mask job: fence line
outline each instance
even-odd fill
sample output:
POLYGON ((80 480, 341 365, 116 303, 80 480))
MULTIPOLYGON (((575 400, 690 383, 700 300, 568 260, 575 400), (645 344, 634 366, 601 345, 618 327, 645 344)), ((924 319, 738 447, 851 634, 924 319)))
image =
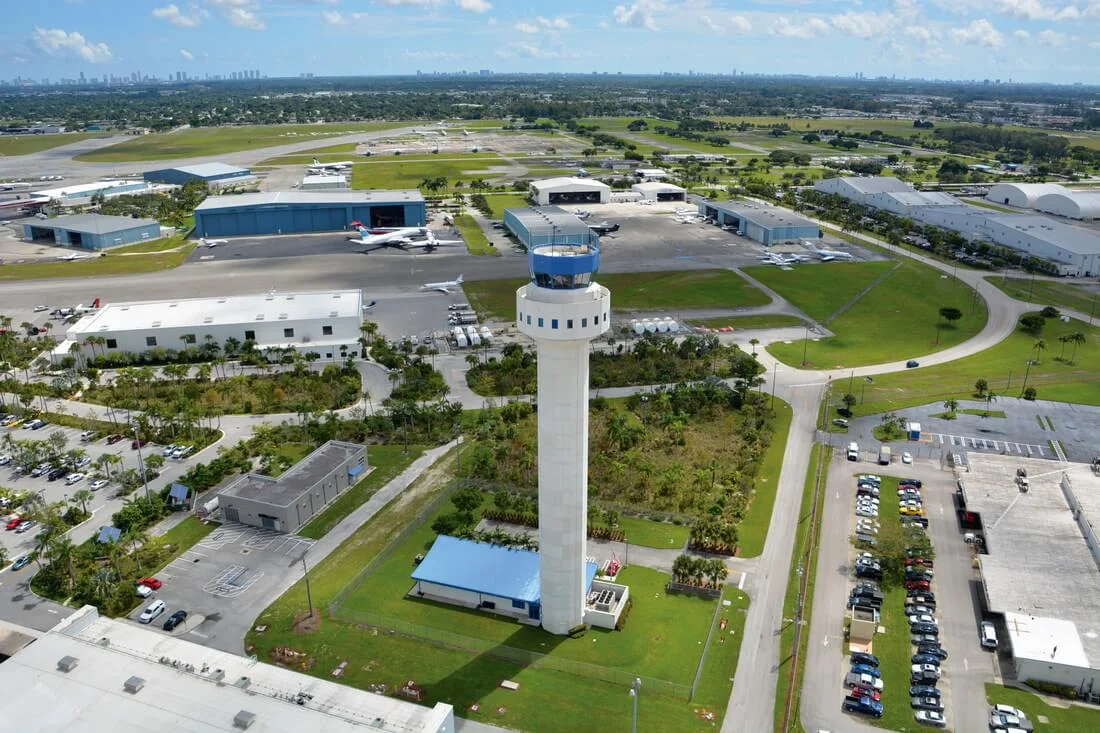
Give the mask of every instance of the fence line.
POLYGON ((690 690, 689 701, 693 701, 701 680, 703 673, 708 652, 716 630, 723 607, 723 601, 725 586, 724 584, 720 589, 707 638, 704 644, 702 652, 690 690))
MULTIPOLYGON (((375 628, 382 632, 393 633, 459 651, 496 657, 522 666, 552 670, 629 687, 639 675, 627 671, 541 653, 488 640, 464 635, 443 629, 425 626, 400 619, 357 609, 330 607, 330 614, 339 620, 375 628)), ((657 690, 669 696, 690 700, 695 687, 650 677, 641 677, 645 689, 657 690)))

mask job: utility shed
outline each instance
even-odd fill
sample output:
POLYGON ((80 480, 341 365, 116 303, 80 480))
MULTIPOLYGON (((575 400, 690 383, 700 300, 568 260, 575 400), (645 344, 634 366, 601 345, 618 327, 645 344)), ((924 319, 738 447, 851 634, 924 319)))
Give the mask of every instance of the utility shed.
POLYGON ((195 209, 196 232, 200 237, 265 235, 336 231, 347 229, 353 220, 363 222, 368 228, 426 226, 427 210, 425 199, 417 190, 374 190, 366 191, 271 192, 209 197, 195 209))
POLYGON ((362 478, 367 469, 367 448, 363 445, 338 441, 328 441, 281 475, 275 478, 253 473, 244 474, 219 493, 219 506, 223 508, 225 520, 283 532, 295 532, 362 478))
POLYGON ((155 220, 96 214, 77 214, 36 221, 23 225, 25 239, 38 243, 47 242, 96 251, 133 243, 160 238, 160 224, 155 220))

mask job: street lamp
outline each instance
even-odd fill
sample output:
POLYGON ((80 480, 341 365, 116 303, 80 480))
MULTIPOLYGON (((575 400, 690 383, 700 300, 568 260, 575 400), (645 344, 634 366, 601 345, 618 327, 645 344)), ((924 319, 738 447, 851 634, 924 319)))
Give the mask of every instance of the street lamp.
POLYGON ((808 322, 805 326, 804 351, 801 365, 805 367, 807 360, 807 355, 809 336, 809 325, 808 322))
POLYGON ((313 608, 308 567, 306 563, 306 552, 303 552, 301 558, 306 588, 308 609, 309 609, 308 617, 312 619, 313 613, 313 608))
POLYGON ((142 443, 139 431, 139 423, 135 420, 132 424, 135 440, 135 444, 137 448, 138 461, 139 465, 138 467, 143 481, 147 503, 151 502, 148 483, 148 479, 143 461, 142 450, 141 452, 142 443))
POLYGON ((638 707, 638 697, 640 693, 641 679, 636 677, 630 689, 630 695, 633 701, 633 714, 632 733, 637 733, 638 707))
POLYGON ((1028 378, 1031 366, 1037 362, 1037 360, 1027 359, 1027 365, 1023 382, 1023 385, 1021 389, 1021 395, 1026 391, 1028 378))
POLYGON ((864 396, 866 387, 869 382, 873 384, 874 380, 872 376, 865 376, 864 380, 864 384, 862 385, 860 399, 861 406, 864 402, 864 396))

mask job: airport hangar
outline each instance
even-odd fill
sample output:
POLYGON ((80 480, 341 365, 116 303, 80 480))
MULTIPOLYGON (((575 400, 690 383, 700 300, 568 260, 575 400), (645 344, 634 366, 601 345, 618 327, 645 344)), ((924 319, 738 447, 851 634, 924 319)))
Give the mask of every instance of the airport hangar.
POLYGON ((529 197, 537 206, 544 206, 564 204, 596 204, 609 203, 611 199, 611 188, 606 184, 595 180, 572 177, 560 177, 530 182, 529 197))
POLYGON ((335 231, 348 229, 353 221, 358 221, 369 227, 417 227, 427 225, 427 205, 422 194, 415 190, 375 190, 367 191, 274 192, 209 197, 195 209, 195 230, 200 237, 231 236, 247 236, 335 231))
POLYGON ((599 237, 591 228, 576 216, 557 206, 505 209, 503 221, 508 231, 530 250, 537 246, 554 244, 598 245, 599 237))
POLYGON ((95 214, 79 214, 35 221, 23 225, 25 239, 36 243, 47 242, 96 251, 133 243, 158 239, 161 235, 161 225, 155 220, 95 214))
POLYGON ((345 354, 359 351, 360 327, 362 323, 362 295, 360 290, 343 290, 249 295, 155 301, 110 303, 81 319, 68 330, 65 339, 51 352, 54 360, 64 359, 74 344, 85 343, 88 337, 102 337, 104 353, 141 353, 158 348, 179 350, 204 344, 209 336, 220 347, 230 338, 253 343, 258 352, 268 348, 293 348, 302 354, 317 353, 322 361, 341 360, 345 354))
POLYGON ((220 187, 252 183, 258 180, 248 169, 217 162, 214 162, 147 171, 143 177, 146 182, 182 185, 195 181, 201 181, 212 187, 220 187))
POLYGON ((1039 680, 1074 688, 1081 699, 1100 703, 1100 543, 1093 528, 1100 515, 1100 480, 1090 465, 972 452, 966 455, 965 472, 959 477, 956 502, 965 526, 982 529, 986 553, 977 555, 986 610, 1004 617, 998 632, 1002 648, 1008 645, 1017 681, 1039 680), (1023 485, 1016 475, 1021 468, 1027 472, 1028 485, 1023 485))
POLYGON ((253 728, 261 733, 299 733, 306 730, 327 733, 452 733, 455 729, 453 706, 440 702, 430 707, 394 696, 373 693, 324 677, 315 676, 194 643, 177 634, 195 627, 192 618, 174 635, 126 621, 101 617, 93 605, 78 609, 32 643, 17 651, 0 665, 0 680, 7 689, 20 689, 21 701, 36 711, 34 722, 24 726, 40 733, 114 733, 131 730, 172 731, 176 733, 225 733, 253 728))
POLYGON ((717 202, 704 200, 699 202, 699 215, 709 219, 714 219, 717 225, 734 227, 745 236, 766 246, 784 242, 791 242, 809 239, 818 239, 822 236, 819 226, 805 218, 778 207, 747 201, 733 201, 717 202))

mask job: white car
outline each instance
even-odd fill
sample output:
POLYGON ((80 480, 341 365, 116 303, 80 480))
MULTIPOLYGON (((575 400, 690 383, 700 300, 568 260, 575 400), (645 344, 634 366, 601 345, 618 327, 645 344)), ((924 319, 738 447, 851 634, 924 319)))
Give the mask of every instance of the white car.
POLYGON ((996 713, 991 715, 989 723, 990 728, 1022 728, 1026 729, 1026 719, 1018 716, 996 713))
POLYGON ((138 619, 140 623, 149 624, 166 610, 166 605, 164 601, 158 599, 151 603, 143 610, 138 619))
POLYGON ((903 452, 901 458, 903 464, 912 464, 913 458, 910 452, 903 452))
POLYGON ((911 672, 915 675, 921 675, 933 677, 938 680, 941 674, 939 666, 931 664, 915 664, 911 666, 911 672))
POLYGON ((86 476, 82 473, 77 472, 68 475, 66 479, 66 484, 71 485, 75 484, 83 480, 86 476))
POLYGON ((998 704, 991 706, 991 715, 1007 715, 1014 716, 1018 718, 1026 720, 1027 716, 1026 713, 1019 709, 1009 705, 998 704))
POLYGON ((89 456, 84 456, 79 459, 75 464, 75 468, 82 468, 90 464, 91 464, 92 460, 89 456))
POLYGON ((47 305, 36 305, 33 310, 35 313, 47 311, 50 307, 47 305))
POLYGON ((109 481, 105 479, 98 479, 98 480, 91 482, 89 486, 90 490, 97 491, 105 487, 109 484, 109 481))
POLYGON ((934 625, 938 625, 938 623, 934 616, 927 614, 912 614, 907 617, 910 624, 917 623, 926 623, 934 625))
POLYGON ((946 723, 943 713, 932 711, 922 710, 915 713, 915 720, 919 723, 936 727, 945 727, 946 723))
POLYGON ((172 453, 179 447, 175 444, 170 444, 165 446, 162 453, 165 458, 170 457, 172 453))
POLYGON ((8 455, 0 455, 0 465, 8 465, 11 461, 11 457, 8 455))
POLYGON ((872 508, 859 507, 855 512, 857 516, 864 517, 873 518, 878 517, 878 511, 872 508))

